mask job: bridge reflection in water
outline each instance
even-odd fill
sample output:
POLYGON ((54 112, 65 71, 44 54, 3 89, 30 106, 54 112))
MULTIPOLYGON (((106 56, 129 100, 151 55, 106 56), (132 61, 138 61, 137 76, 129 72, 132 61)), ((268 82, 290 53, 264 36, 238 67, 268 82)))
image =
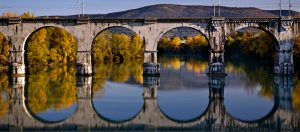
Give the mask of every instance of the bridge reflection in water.
MULTIPOLYGON (((55 92, 49 92, 49 90, 59 90, 54 87, 49 87, 42 91, 34 91, 42 88, 48 84, 45 77, 40 84, 36 83, 35 76, 30 75, 25 77, 2 77, 0 82, 2 91, 0 104, 1 108, 0 115, 0 125, 1 129, 11 130, 52 129, 73 129, 77 130, 92 129, 119 129, 123 130, 144 129, 155 129, 220 130, 300 130, 300 113, 294 110, 293 102, 292 98, 294 85, 293 76, 274 76, 272 82, 269 82, 270 88, 269 92, 264 91, 263 87, 268 85, 263 86, 250 82, 251 78, 239 71, 229 71, 228 76, 208 76, 199 69, 193 69, 189 63, 179 63, 180 66, 172 65, 165 65, 162 62, 161 77, 155 77, 143 76, 143 86, 137 77, 130 76, 111 79, 102 75, 99 77, 96 72, 93 77, 76 76, 72 74, 62 77, 55 81, 61 84, 55 84, 58 88, 67 90, 67 92, 57 91, 62 96, 57 96, 55 92), (62 84, 66 81, 70 81, 69 85, 62 84), (245 82, 251 84, 244 84, 240 82, 246 80, 245 82), (38 93, 44 96, 37 98, 38 93), (35 92, 33 97, 30 92, 35 92), (258 97, 256 94, 264 95, 258 97), (185 73, 184 77, 181 73, 185 73)), ((61 73, 56 70, 56 74, 61 73)), ((53 79, 48 81, 53 83, 53 79)))

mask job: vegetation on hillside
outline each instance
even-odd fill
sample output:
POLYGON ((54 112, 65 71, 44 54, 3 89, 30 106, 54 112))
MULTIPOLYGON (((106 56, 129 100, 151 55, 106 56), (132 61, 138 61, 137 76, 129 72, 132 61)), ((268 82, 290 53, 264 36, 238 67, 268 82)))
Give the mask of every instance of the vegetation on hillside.
POLYGON ((76 63, 77 51, 77 47, 75 38, 70 34, 64 30, 59 28, 52 27, 49 27, 41 29, 37 32, 30 38, 28 43, 27 46, 27 63, 30 65, 41 65, 60 64, 74 64, 76 63))
POLYGON ((36 17, 35 13, 25 12, 20 15, 19 14, 14 12, 9 11, 7 12, 2 13, 2 16, 0 17, 5 18, 17 17, 26 18, 35 18, 36 17))
POLYGON ((10 48, 9 44, 7 40, 0 31, 0 65, 7 65, 9 62, 10 50, 9 52, 10 48))

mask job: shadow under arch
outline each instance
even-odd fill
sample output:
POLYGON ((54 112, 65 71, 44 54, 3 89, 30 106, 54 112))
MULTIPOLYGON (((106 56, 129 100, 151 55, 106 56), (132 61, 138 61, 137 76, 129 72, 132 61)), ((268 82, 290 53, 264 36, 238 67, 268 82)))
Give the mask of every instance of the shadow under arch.
POLYGON ((206 115, 209 111, 211 106, 211 100, 209 100, 208 104, 204 111, 204 112, 201 113, 201 114, 194 118, 186 120, 179 120, 171 117, 163 111, 159 105, 159 102, 158 104, 158 108, 161 113, 168 119, 174 122, 181 123, 189 123, 194 122, 200 119, 206 115))
MULTIPOLYGON (((28 48, 28 44, 33 36, 39 31, 42 29, 54 27, 53 28, 61 29, 65 31, 73 37, 75 38, 77 48, 76 46, 77 49, 78 47, 78 38, 77 38, 69 31, 65 28, 58 26, 52 25, 54 26, 43 26, 36 29, 28 35, 26 37, 23 43, 23 54, 25 66, 28 66, 29 65, 28 58, 28 54, 27 50, 28 48)), ((26 73, 28 73, 28 68, 25 69, 27 70, 26 73)), ((76 53, 77 55, 77 50, 76 53)))
MULTIPOLYGON (((91 102, 93 110, 95 111, 96 115, 102 119, 111 123, 119 124, 128 122, 134 119, 140 115, 140 113, 144 112, 143 111, 144 106, 145 107, 144 99, 143 97, 143 102, 141 106, 138 109, 140 110, 136 111, 138 112, 128 118, 119 120, 112 119, 108 117, 103 114, 101 114, 101 112, 97 110, 95 103, 97 101, 93 100, 95 99, 94 97, 94 93, 92 93, 91 102)), ((92 87, 93 90, 94 86, 94 84, 92 87)), ((95 81, 94 79, 93 82, 95 81)), ((104 91, 104 88, 103 89, 104 91)))
POLYGON ((28 94, 28 84, 26 84, 24 90, 24 95, 25 99, 23 100, 24 106, 24 108, 28 114, 36 120, 42 123, 51 124, 61 123, 71 118, 78 110, 78 104, 77 102, 73 104, 73 105, 68 108, 69 109, 73 106, 75 105, 76 106, 74 110, 73 110, 69 116, 62 119, 57 120, 53 121, 48 120, 44 119, 43 118, 39 116, 31 110, 29 103, 28 94))
POLYGON ((205 37, 205 38, 208 43, 209 50, 210 48, 211 50, 211 45, 209 41, 208 36, 205 32, 206 31, 199 26, 197 25, 192 26, 190 25, 183 25, 181 26, 174 26, 170 27, 167 29, 163 31, 156 37, 153 49, 157 49, 156 50, 158 49, 158 44, 159 42, 165 34, 174 29, 183 28, 188 28, 196 31, 201 34, 201 35, 205 37))

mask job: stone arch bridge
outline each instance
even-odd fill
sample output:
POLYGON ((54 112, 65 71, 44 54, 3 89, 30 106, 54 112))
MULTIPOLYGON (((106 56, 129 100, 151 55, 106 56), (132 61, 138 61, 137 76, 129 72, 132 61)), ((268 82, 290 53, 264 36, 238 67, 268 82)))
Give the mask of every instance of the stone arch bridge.
POLYGON ((141 110, 133 118, 119 122, 102 118, 99 113, 95 110, 92 100, 93 96, 92 92, 92 77, 77 76, 77 108, 73 114, 65 119, 55 122, 49 122, 36 118, 26 103, 25 91, 26 83, 25 84, 26 77, 22 77, 10 76, 10 92, 8 96, 11 100, 9 106, 11 110, 7 114, 0 118, 0 129, 17 130, 30 130, 34 129, 39 130, 63 129, 88 130, 112 130, 119 129, 123 130, 131 129, 135 130, 144 129, 159 129, 201 130, 268 130, 276 131, 281 130, 287 130, 291 131, 300 129, 300 113, 294 112, 291 100, 293 89, 293 76, 274 76, 275 92, 273 109, 266 115, 257 120, 251 121, 243 121, 232 116, 226 110, 224 102, 224 94, 225 76, 209 76, 209 104, 204 112, 200 116, 195 119, 184 121, 173 120, 169 117, 161 110, 157 101, 157 89, 159 86, 159 77, 144 77, 144 91, 143 95, 144 99, 144 104, 141 110))
POLYGON ((276 58, 274 64, 274 72, 277 74, 293 74, 294 69, 293 60, 293 47, 295 38, 300 32, 300 18, 285 17, 279 18, 235 18, 214 17, 210 18, 200 18, 178 19, 91 19, 87 18, 71 19, 44 19, 40 18, 28 19, 13 18, 9 19, 0 19, 0 32, 8 39, 11 44, 10 50, 11 54, 10 60, 11 64, 12 74, 24 74, 26 70, 25 69, 24 55, 26 52, 25 45, 29 37, 38 30, 45 27, 56 27, 64 29, 73 35, 77 39, 78 50, 77 61, 78 65, 77 72, 80 74, 92 74, 92 60, 91 53, 93 40, 99 33, 106 29, 113 27, 125 27, 139 34, 144 40, 144 74, 159 74, 159 64, 157 64, 157 48, 158 42, 164 33, 174 28, 183 27, 187 27, 195 29, 201 32, 208 40, 210 44, 209 70, 207 71, 211 74, 218 73, 225 73, 224 62, 224 45, 226 38, 234 32, 243 28, 252 27, 262 29, 274 37, 278 43, 276 46, 276 58))

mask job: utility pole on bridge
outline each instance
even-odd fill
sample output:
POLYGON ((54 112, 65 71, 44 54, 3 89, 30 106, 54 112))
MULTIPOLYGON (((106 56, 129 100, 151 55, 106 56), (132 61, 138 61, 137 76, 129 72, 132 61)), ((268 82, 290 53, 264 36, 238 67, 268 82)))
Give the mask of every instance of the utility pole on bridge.
POLYGON ((84 0, 78 0, 78 4, 77 2, 78 6, 78 17, 82 17, 80 16, 84 17, 84 0))
POLYGON ((279 17, 282 17, 282 1, 280 0, 279 7, 280 8, 279 11, 279 17))

